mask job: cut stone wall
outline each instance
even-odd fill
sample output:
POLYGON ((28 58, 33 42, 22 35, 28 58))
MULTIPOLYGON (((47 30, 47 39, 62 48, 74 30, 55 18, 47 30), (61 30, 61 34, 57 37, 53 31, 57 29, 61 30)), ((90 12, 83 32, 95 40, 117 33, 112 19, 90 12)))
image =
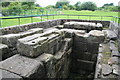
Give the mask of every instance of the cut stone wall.
POLYGON ((9 34, 13 33, 17 33, 21 32, 34 28, 44 28, 44 29, 48 28, 58 25, 62 24, 61 23, 61 19, 57 20, 52 20, 39 22, 31 23, 18 26, 14 26, 2 28, 0 28, 0 32, 1 34, 0 35, 9 34))

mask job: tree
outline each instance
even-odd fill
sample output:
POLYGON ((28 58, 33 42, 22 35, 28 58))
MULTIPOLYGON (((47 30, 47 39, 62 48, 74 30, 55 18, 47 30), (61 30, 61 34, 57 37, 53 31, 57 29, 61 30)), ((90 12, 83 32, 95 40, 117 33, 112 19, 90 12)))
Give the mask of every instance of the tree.
POLYGON ((75 8, 75 6, 74 5, 70 5, 67 7, 71 10, 74 10, 75 8))
POLYGON ((95 11, 97 8, 96 4, 92 2, 85 2, 81 4, 81 10, 90 10, 95 11))
POLYGON ((74 5, 76 10, 80 10, 81 8, 80 9, 81 2, 79 1, 74 5))
POLYGON ((48 9, 54 8, 54 5, 49 5, 45 7, 48 9))
POLYGON ((68 6, 69 5, 69 1, 65 0, 60 0, 56 3, 55 7, 58 8, 63 8, 63 6, 68 6))
POLYGON ((34 9, 35 7, 35 2, 22 2, 22 4, 21 4, 23 9, 34 9))
POLYGON ((2 7, 6 7, 10 5, 10 2, 2 2, 2 7))
POLYGON ((114 4, 112 3, 107 4, 109 3, 107 3, 103 5, 102 8, 105 8, 107 6, 114 6, 114 4))

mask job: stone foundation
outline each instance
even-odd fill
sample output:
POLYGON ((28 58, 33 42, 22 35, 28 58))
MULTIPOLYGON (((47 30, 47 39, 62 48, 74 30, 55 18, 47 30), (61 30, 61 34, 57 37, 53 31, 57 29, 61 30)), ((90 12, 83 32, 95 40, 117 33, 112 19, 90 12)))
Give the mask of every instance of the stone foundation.
MULTIPOLYGON (((1 55, 0 55, 2 58, 0 64, 0 70, 3 74, 2 78, 14 78, 20 80, 24 80, 27 78, 33 78, 31 79, 38 78, 69 78, 71 73, 73 74, 77 74, 81 76, 86 76, 86 78, 94 79, 94 74, 96 75, 97 74, 95 69, 99 60, 97 59, 100 54, 97 54, 103 51, 100 48, 100 44, 104 43, 104 41, 106 38, 106 32, 101 30, 105 27, 109 27, 110 22, 108 21, 90 21, 86 20, 64 19, 60 19, 58 20, 48 21, 35 23, 31 24, 25 24, 27 25, 9 27, 0 29, 2 33, 0 37, 1 41, 0 44, 0 49, 1 55)), ((103 64, 104 71, 103 72, 108 75, 105 68, 104 67, 105 65, 103 64)), ((116 53, 115 48, 112 51, 112 53, 116 53)), ((113 54, 114 57, 118 54, 113 54)), ((112 66, 115 67, 117 66, 112 66)), ((80 77, 83 78, 85 77, 80 77)), ((113 45, 112 48, 113 49, 113 45)))

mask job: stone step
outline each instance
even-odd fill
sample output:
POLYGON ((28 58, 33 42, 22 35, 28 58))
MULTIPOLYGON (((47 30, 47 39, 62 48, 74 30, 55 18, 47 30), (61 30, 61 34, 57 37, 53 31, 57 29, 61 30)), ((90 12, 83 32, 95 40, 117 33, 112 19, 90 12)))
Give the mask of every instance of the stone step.
POLYGON ((17 43, 17 40, 24 37, 37 33, 42 33, 43 31, 43 29, 41 28, 35 28, 31 29, 27 31, 18 33, 19 34, 9 34, 0 36, 0 40, 2 40, 2 44, 3 43, 9 46, 10 47, 15 47, 17 43))

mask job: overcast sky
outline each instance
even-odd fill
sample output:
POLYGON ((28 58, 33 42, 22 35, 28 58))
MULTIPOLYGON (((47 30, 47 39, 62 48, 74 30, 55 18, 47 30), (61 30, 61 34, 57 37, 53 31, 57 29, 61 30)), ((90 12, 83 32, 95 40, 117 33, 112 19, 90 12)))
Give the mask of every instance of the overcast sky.
MULTIPOLYGON (((120 0, 68 0, 70 3, 71 4, 73 5, 78 1, 82 2, 91 1, 96 3, 98 7, 100 7, 106 3, 114 3, 114 5, 118 5, 118 3, 120 0)), ((40 4, 40 6, 44 7, 48 5, 55 5, 55 3, 59 0, 36 0, 36 3, 40 4)))

